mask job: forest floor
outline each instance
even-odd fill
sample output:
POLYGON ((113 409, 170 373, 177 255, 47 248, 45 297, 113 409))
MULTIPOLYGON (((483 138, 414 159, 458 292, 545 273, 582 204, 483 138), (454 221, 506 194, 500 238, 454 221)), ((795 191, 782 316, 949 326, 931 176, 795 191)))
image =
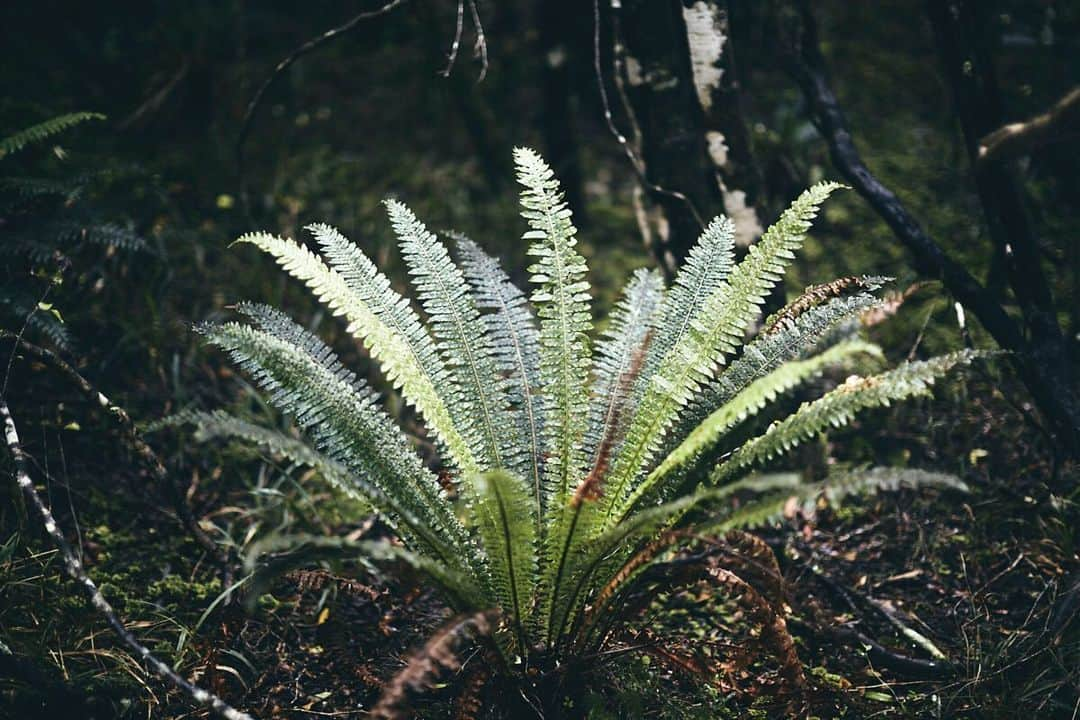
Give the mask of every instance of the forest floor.
MULTIPOLYGON (((811 681, 798 716, 865 718, 1080 718, 1080 623, 1072 622, 1080 603, 1076 500, 1061 489, 1078 487, 1074 466, 1058 466, 1024 410, 1008 404, 984 382, 975 381, 961 412, 954 401, 928 401, 878 416, 852 438, 873 435, 873 448, 851 448, 849 436, 838 437, 828 454, 905 457, 915 466, 964 467, 970 494, 903 490, 791 516, 781 526, 761 531, 782 561, 792 632, 811 681)), ((245 586, 239 566, 226 573, 190 538, 110 425, 69 398, 51 415, 25 416, 27 447, 39 460, 53 505, 93 576, 134 632, 181 670, 260 718, 363 717, 408 652, 449 614, 429 590, 403 579, 391 586, 358 568, 346 578, 315 570, 296 570, 257 592, 245 586)), ((0 635, 10 646, 0 649, 0 716, 13 718, 192 717, 192 710, 126 654, 61 573, 61 563, 34 523, 15 508, 5 514, 0 560, 0 635)), ((271 522, 360 536, 380 531, 372 523, 331 527, 311 509, 328 503, 320 488, 297 483, 304 502, 284 509, 271 503, 283 490, 270 484, 253 487, 212 455, 191 463, 180 446, 169 469, 188 478, 191 508, 212 527, 228 527, 234 537, 271 522)), ((728 697, 721 708, 686 703, 688 717, 786 717, 771 697, 728 697)), ((461 683, 449 682, 421 706, 431 717, 455 717, 461 683)), ((38 368, 12 394, 12 407, 28 406, 45 370, 38 368)), ((268 475, 267 458, 246 457, 253 474, 268 475)), ((664 707, 665 697, 643 699, 643 707, 664 707)))

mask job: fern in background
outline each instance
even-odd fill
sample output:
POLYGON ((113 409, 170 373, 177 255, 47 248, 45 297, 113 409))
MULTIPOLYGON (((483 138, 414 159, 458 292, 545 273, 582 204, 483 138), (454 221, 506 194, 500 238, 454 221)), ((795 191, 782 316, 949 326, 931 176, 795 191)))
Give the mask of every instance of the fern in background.
MULTIPOLYGON (((533 150, 515 150, 531 265, 529 299, 476 243, 456 235, 455 256, 400 202, 386 204, 420 305, 416 310, 358 248, 329 226, 310 226, 322 256, 291 240, 259 232, 240 238, 268 253, 343 320, 389 381, 415 410, 440 451, 440 467, 428 468, 367 387, 339 362, 325 344, 274 309, 244 304, 239 309, 249 320, 200 327, 209 341, 225 350, 296 424, 303 441, 217 413, 183 413, 170 422, 195 424, 201 437, 232 437, 262 446, 319 472, 333 487, 362 500, 390 524, 404 544, 313 537, 267 538, 262 548, 328 547, 377 562, 404 563, 429 576, 461 618, 485 617, 467 633, 500 675, 543 704, 535 677, 569 678, 607 651, 639 645, 648 625, 686 601, 685 591, 711 578, 713 592, 729 596, 762 631, 791 679, 800 675, 793 646, 786 642, 783 615, 740 563, 671 564, 702 538, 748 546, 715 534, 770 521, 792 497, 807 500, 908 482, 960 487, 947 476, 901 470, 848 471, 822 484, 802 484, 795 475, 757 475, 758 469, 808 438, 847 422, 858 412, 928 392, 936 379, 977 355, 969 351, 913 362, 870 377, 855 377, 784 416, 776 404, 832 367, 882 362, 879 348, 839 330, 876 305, 881 278, 847 278, 808 290, 747 337, 766 297, 794 258, 819 207, 840 186, 824 182, 803 193, 738 264, 733 258, 734 223, 723 217, 711 222, 669 290, 655 272, 634 273, 602 336, 595 340, 586 263, 576 247, 576 230, 553 172, 533 150), (437 481, 436 470, 449 479, 449 492, 437 481), (760 418, 774 421, 758 432, 760 418)), ((405 672, 425 677, 423 653, 405 672)), ((728 653, 715 637, 710 652, 728 653)))
MULTIPOLYGON (((0 317, 6 329, 18 332, 24 325, 29 334, 46 337, 51 344, 63 350, 71 349, 72 337, 64 318, 64 306, 58 291, 72 265, 77 264, 74 283, 81 289, 91 289, 105 280, 104 263, 118 253, 148 251, 147 241, 133 229, 133 223, 112 217, 95 202, 94 195, 112 180, 106 173, 99 171, 68 172, 56 177, 41 174, 41 161, 31 161, 31 153, 19 151, 42 144, 80 124, 104 119, 103 114, 78 112, 52 118, 0 139, 0 195, 0 223, 5 237, 3 273, 0 288, 0 317), (27 171, 10 175, 21 163, 27 171)), ((52 147, 52 154, 60 163, 67 160, 67 152, 57 145, 52 147)))

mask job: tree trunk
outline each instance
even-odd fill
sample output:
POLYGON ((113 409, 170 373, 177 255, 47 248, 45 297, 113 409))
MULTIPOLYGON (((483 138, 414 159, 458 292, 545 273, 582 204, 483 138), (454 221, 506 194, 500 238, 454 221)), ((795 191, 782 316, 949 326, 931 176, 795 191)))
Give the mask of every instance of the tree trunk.
POLYGON ((927 7, 944 71, 952 91, 956 113, 960 122, 974 177, 974 181, 995 247, 1025 321, 1028 347, 1025 362, 1030 365, 1028 372, 1040 379, 1037 397, 1041 408, 1061 440, 1075 448, 1080 441, 1080 400, 1065 338, 1058 324, 1051 289, 1040 260, 1038 241, 1028 215, 1024 197, 1010 161, 1002 160, 978 163, 978 141, 1005 121, 993 61, 994 43, 983 5, 964 1, 952 3, 929 0, 927 7))
POLYGON ((560 179, 577 226, 585 229, 588 220, 585 201, 583 176, 580 163, 579 138, 573 123, 573 104, 575 97, 572 69, 580 65, 589 66, 587 54, 580 58, 582 48, 588 51, 589 43, 580 36, 580 31, 588 26, 573 19, 588 17, 583 11, 579 0, 546 0, 539 7, 540 49, 542 54, 543 130, 546 158, 560 179))
POLYGON ((681 263, 695 243, 702 229, 701 222, 723 212, 723 202, 714 166, 707 149, 705 117, 695 83, 683 6, 679 0, 627 0, 621 11, 622 42, 625 48, 625 85, 630 104, 640 129, 644 171, 650 183, 685 196, 689 202, 668 194, 648 190, 651 199, 661 207, 667 227, 654 251, 665 266, 681 263))

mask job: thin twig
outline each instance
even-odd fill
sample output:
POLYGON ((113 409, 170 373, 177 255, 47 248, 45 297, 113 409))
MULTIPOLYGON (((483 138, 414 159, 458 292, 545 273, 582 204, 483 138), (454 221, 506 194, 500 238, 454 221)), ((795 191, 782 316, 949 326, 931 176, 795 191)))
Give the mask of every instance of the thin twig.
MULTIPOLYGON (((12 335, 16 341, 16 345, 21 341, 34 315, 46 300, 52 288, 52 282, 45 289, 42 295, 35 306, 31 308, 17 334, 12 335)), ((9 356, 2 385, 0 385, 0 395, 6 395, 8 383, 16 352, 17 347, 14 348, 9 356)), ((7 335, 11 334, 6 331, 3 332, 7 335)))
POLYGON ((474 55, 480 59, 481 63, 481 69, 477 79, 478 83, 483 81, 486 77, 489 65, 488 51, 486 37, 480 15, 478 5, 476 0, 469 0, 469 6, 473 24, 476 34, 476 40, 474 46, 474 55))
MULTIPOLYGON (((594 68, 606 124, 610 132, 620 146, 626 156, 640 183, 652 194, 670 197, 683 203, 701 228, 705 226, 703 218, 690 198, 681 192, 665 188, 652 182, 648 179, 643 161, 640 160, 627 139, 619 130, 615 123, 605 82, 601 59, 601 19, 599 5, 599 0, 593 0, 594 24, 594 68)), ((612 7, 614 13, 617 8, 613 1, 612 7)))
POLYGON ((228 720, 253 720, 252 716, 235 709, 215 694, 192 683, 180 675, 171 667, 153 655, 150 650, 128 631, 93 581, 87 575, 81 562, 77 559, 52 514, 37 491, 27 471, 27 457, 21 445, 16 427, 5 399, 0 398, 0 417, 3 421, 6 444, 15 464, 15 474, 18 486, 27 499, 35 508, 42 519, 45 529, 60 551, 68 574, 81 586, 94 608, 102 614, 122 642, 130 648, 159 675, 174 685, 201 706, 207 707, 228 720))
POLYGON ((364 21, 378 17, 393 10, 408 0, 391 0, 382 6, 376 9, 360 13, 344 24, 331 29, 297 47, 278 63, 253 96, 246 109, 234 149, 237 167, 242 183, 244 176, 244 145, 250 132, 254 116, 267 91, 279 76, 300 58, 310 53, 326 43, 360 26, 364 21))
POLYGON ((0 340, 13 340, 12 358, 20 349, 64 376, 92 404, 97 405, 116 418, 127 441, 150 470, 156 481, 171 492, 173 503, 182 523, 200 545, 225 568, 229 567, 229 559, 201 527, 191 511, 184 493, 173 483, 158 456, 140 436, 128 413, 93 386, 87 379, 68 363, 51 351, 33 344, 6 330, 0 330, 0 340))
POLYGON ((456 18, 456 26, 455 33, 448 56, 447 66, 439 73, 444 77, 449 77, 456 62, 457 57, 463 32, 464 20, 464 0, 458 0, 456 18))

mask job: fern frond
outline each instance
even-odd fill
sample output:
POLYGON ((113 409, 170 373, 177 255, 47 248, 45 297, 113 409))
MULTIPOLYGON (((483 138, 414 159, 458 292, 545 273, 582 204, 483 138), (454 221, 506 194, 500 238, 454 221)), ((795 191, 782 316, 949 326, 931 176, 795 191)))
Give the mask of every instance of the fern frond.
POLYGON ((455 394, 442 393, 447 406, 484 470, 513 466, 521 452, 513 435, 514 426, 507 412, 509 404, 504 381, 496 367, 491 343, 461 271, 453 263, 444 245, 401 203, 389 199, 386 205, 414 286, 429 320, 429 324, 441 350, 444 363, 455 380, 455 394))
POLYGON ((529 269, 531 282, 537 286, 531 297, 540 319, 540 365, 545 413, 545 445, 551 453, 545 464, 545 509, 543 526, 548 529, 544 545, 544 572, 541 579, 542 592, 536 620, 540 623, 549 621, 552 596, 556 593, 565 564, 565 556, 575 529, 567 520, 571 490, 585 477, 587 460, 583 444, 588 418, 588 380, 590 360, 589 334, 592 327, 586 262, 575 248, 577 240, 569 209, 552 170, 535 152, 526 148, 515 148, 514 155, 518 181, 524 188, 521 196, 522 214, 530 228, 522 238, 531 242, 528 252, 536 261, 529 269))
POLYGON ((773 285, 780 280, 784 269, 804 240, 805 234, 820 205, 840 184, 820 183, 803 193, 760 240, 702 304, 685 333, 665 356, 652 376, 642 379, 647 385, 605 489, 605 521, 600 527, 608 526, 617 519, 616 510, 624 504, 633 490, 633 484, 659 447, 676 414, 714 374, 715 367, 742 344, 743 334, 773 285))
POLYGON ((554 614, 558 622, 553 625, 559 636, 570 620, 591 600, 590 588, 610 584, 613 572, 644 542, 652 540, 662 531, 676 523, 679 518, 694 510, 719 507, 722 502, 730 498, 753 495, 798 485, 799 475, 789 473, 769 476, 754 476, 717 488, 702 488, 674 500, 630 514, 620 522, 589 541, 577 546, 569 559, 565 585, 567 590, 556 597, 554 614))
POLYGON ((20 208, 35 200, 47 197, 58 197, 69 203, 78 199, 85 190, 89 177, 85 175, 80 175, 75 177, 60 179, 40 177, 15 177, 11 176, 0 178, 0 192, 9 195, 4 209, 20 208))
MULTIPOLYGON (((456 425, 441 395, 451 381, 434 352, 432 343, 418 322, 397 326, 398 313, 392 311, 408 303, 391 290, 388 281, 381 279, 353 286, 342 274, 328 267, 313 253, 295 242, 265 233, 251 233, 241 237, 236 242, 251 243, 273 257, 283 269, 306 284, 334 315, 342 316, 349 322, 348 331, 362 341, 387 378, 422 415, 426 425, 448 452, 447 460, 453 462, 465 477, 479 472, 479 465, 468 443, 456 425)), ((357 277, 363 277, 363 267, 357 264, 357 277)), ((317 233, 327 226, 317 226, 317 233)))
MULTIPOLYGON (((742 353, 696 396, 679 415, 663 446, 662 456, 668 453, 711 414, 729 402, 752 382, 781 366, 785 362, 798 357, 824 340, 837 326, 856 318, 864 311, 879 304, 880 300, 868 292, 859 292, 852 295, 832 298, 821 304, 795 312, 805 295, 794 301, 767 323, 767 328, 743 349, 742 353)), ((879 278, 860 278, 861 286, 868 290, 877 290, 879 278)))
POLYGON ((804 440, 832 427, 840 427, 848 423, 858 413, 869 408, 887 406, 893 402, 919 395, 928 394, 935 381, 957 365, 969 363, 981 354, 970 350, 964 350, 922 361, 905 363, 890 371, 871 377, 851 377, 841 386, 812 402, 803 404, 795 413, 769 427, 766 432, 743 445, 725 462, 717 467, 709 477, 712 483, 723 483, 751 465, 784 453, 804 440))
MULTIPOLYGON (((655 373, 666 356, 682 339, 690 329, 694 320, 699 317, 707 299, 719 290, 734 266, 735 224, 730 218, 719 216, 712 221, 703 232, 676 275, 672 286, 665 296, 655 323, 654 337, 650 345, 643 370, 643 378, 649 378, 655 373)), ((643 381, 637 389, 636 399, 640 400, 647 386, 643 381)))
POLYGON ((41 142, 74 126, 90 120, 104 120, 105 116, 101 114, 92 112, 76 112, 55 117, 24 129, 0 140, 0 158, 18 151, 29 145, 41 142))
POLYGON ((507 377, 507 391, 519 436, 526 445, 526 454, 510 468, 533 485, 535 513, 538 523, 543 512, 542 477, 545 450, 543 445, 544 427, 543 410, 539 396, 540 380, 539 335, 531 309, 523 293, 515 286, 496 260, 485 252, 473 241, 461 235, 455 235, 463 273, 469 283, 478 309, 490 311, 480 316, 486 325, 498 368, 507 377))
POLYGON ((704 534, 724 533, 736 529, 751 529, 777 523, 782 519, 785 509, 794 501, 807 512, 813 512, 817 498, 823 497, 831 504, 836 505, 849 496, 893 492, 902 488, 915 489, 926 487, 936 487, 963 493, 969 492, 968 486, 954 475, 909 468, 876 467, 868 469, 849 470, 831 473, 825 481, 814 483, 801 483, 777 487, 763 496, 745 503, 741 507, 706 524, 699 530, 704 534))
POLYGON ((538 564, 536 527, 531 512, 531 500, 527 486, 520 479, 500 469, 483 474, 477 481, 477 501, 475 507, 479 533, 488 558, 493 587, 499 604, 512 619, 516 629, 517 653, 527 655, 529 648, 524 629, 524 624, 535 590, 538 564))
POLYGON ((16 283, 14 287, 6 287, 0 290, 0 307, 6 307, 9 315, 26 323, 28 329, 46 339, 55 347, 69 352, 75 348, 70 331, 63 321, 51 312, 41 310, 39 303, 40 295, 32 294, 16 283))
POLYGON ((144 432, 150 433, 165 428, 191 424, 195 429, 194 439, 200 443, 215 440, 238 440, 248 444, 260 447, 272 454, 281 456, 295 464, 313 468, 333 488, 357 502, 364 508, 371 509, 368 495, 357 488, 354 475, 341 464, 317 451, 305 442, 279 431, 248 422, 221 410, 215 410, 210 412, 184 411, 162 419, 145 427, 144 432))
POLYGON ((656 313, 664 297, 663 279, 657 271, 638 269, 628 283, 612 312, 609 325, 602 339, 597 343, 594 361, 593 382, 594 391, 590 404, 588 429, 585 438, 586 456, 589 460, 590 476, 600 477, 621 436, 625 406, 630 400, 629 396, 650 347, 656 313))
MULTIPOLYGON (((393 479, 391 467, 397 466, 407 485, 401 488, 387 486, 385 491, 412 493, 435 514, 434 525, 451 532, 459 540, 463 538, 463 531, 444 492, 433 474, 426 469, 400 430, 376 403, 376 397, 366 384, 342 364, 331 348, 315 335, 294 322, 285 314, 269 306, 245 302, 237 304, 237 310, 249 318, 257 328, 279 340, 300 350, 321 369, 321 373, 309 378, 307 392, 311 395, 308 402, 314 405, 320 398, 314 396, 313 389, 320 381, 328 389, 344 392, 351 387, 359 402, 351 406, 353 416, 341 424, 341 419, 329 416, 333 411, 331 405, 324 406, 328 416, 321 419, 319 431, 314 435, 332 455, 355 472, 378 472, 383 478, 393 479), (370 427, 368 434, 359 433, 349 420, 370 427), (373 446, 375 457, 363 451, 365 441, 373 446), (360 443, 360 453, 350 447, 350 443, 360 443)), ((295 412, 298 423, 311 425, 315 420, 306 418, 306 413, 319 412, 320 408, 299 406, 304 415, 295 412)))
POLYGON ((657 496, 666 497, 665 486, 673 491, 688 472, 706 462, 724 436, 734 427, 755 415, 780 396, 806 381, 819 375, 829 367, 842 363, 856 355, 867 355, 881 359, 882 353, 878 346, 857 339, 832 346, 821 354, 802 360, 793 360, 782 364, 771 372, 753 382, 731 400, 720 407, 693 430, 689 435, 636 489, 625 505, 630 508, 647 498, 657 496))
MULTIPOLYGON (((466 537, 433 475, 425 468, 399 431, 375 404, 373 394, 339 365, 321 342, 271 309, 257 306, 245 306, 246 312, 262 325, 262 329, 234 323, 201 327, 210 342, 222 348, 268 392, 274 405, 295 417, 297 424, 311 434, 318 448, 392 501, 398 507, 438 533, 440 539, 460 544, 466 537)), ((379 506, 376 498, 370 498, 373 505, 379 506)), ((391 516, 392 523, 400 520, 391 516)))
POLYGON ((371 565, 402 564, 433 582, 453 608, 466 611, 484 607, 485 595, 472 576, 452 565, 412 551, 386 540, 355 540, 345 537, 302 534, 273 534, 253 542, 245 554, 244 565, 247 572, 252 574, 264 585, 271 575, 277 575, 319 560, 336 558, 366 561, 371 565))
POLYGON ((528 252, 536 261, 529 269, 531 282, 537 286, 531 298, 540 318, 540 365, 546 416, 546 444, 552 454, 546 465, 548 510, 560 515, 567 504, 570 490, 584 474, 585 458, 582 442, 586 428, 590 353, 589 336, 592 326, 586 262, 576 249, 576 230, 571 221, 571 214, 553 172, 539 155, 527 148, 515 148, 514 153, 518 181, 524 188, 521 195, 522 214, 530 228, 522 237, 531 242, 528 252))

